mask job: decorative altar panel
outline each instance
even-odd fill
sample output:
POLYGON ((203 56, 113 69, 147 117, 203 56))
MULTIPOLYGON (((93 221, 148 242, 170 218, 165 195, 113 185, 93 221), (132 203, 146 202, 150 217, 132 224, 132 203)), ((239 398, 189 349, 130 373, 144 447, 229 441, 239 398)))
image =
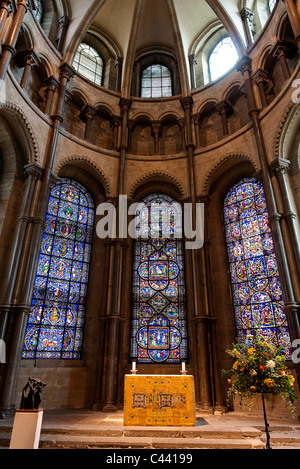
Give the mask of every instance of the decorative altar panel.
POLYGON ((168 375, 164 376, 150 375, 125 375, 124 426, 196 426, 196 412, 195 401, 194 380, 193 376, 182 376, 168 375))

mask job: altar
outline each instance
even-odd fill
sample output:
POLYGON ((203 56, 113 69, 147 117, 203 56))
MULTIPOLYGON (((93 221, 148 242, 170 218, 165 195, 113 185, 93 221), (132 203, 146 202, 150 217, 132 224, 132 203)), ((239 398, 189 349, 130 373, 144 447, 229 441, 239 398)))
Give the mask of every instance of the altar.
POLYGON ((180 376, 176 375, 166 375, 162 376, 154 375, 125 375, 124 426, 196 426, 196 410, 195 401, 194 376, 184 375, 180 376))

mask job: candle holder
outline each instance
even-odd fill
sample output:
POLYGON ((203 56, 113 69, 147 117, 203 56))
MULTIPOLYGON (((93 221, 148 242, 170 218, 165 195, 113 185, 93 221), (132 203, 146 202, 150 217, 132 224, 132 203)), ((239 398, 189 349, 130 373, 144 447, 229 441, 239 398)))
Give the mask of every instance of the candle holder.
POLYGON ((134 376, 135 375, 137 374, 136 363, 137 362, 132 362, 132 367, 131 372, 134 376))

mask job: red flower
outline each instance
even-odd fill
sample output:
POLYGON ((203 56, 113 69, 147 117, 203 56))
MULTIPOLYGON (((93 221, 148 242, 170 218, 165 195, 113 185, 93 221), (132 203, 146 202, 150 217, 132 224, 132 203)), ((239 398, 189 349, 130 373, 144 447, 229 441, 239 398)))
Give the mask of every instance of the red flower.
POLYGON ((265 369, 266 368, 262 365, 259 365, 259 369, 260 371, 264 371, 265 369))

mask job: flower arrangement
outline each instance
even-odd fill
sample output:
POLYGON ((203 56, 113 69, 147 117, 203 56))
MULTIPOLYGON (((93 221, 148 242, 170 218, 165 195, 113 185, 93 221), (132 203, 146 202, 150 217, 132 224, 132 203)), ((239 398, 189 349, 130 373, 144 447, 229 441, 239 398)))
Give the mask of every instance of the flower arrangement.
POLYGON ((251 337, 251 340, 247 340, 246 343, 239 343, 234 345, 232 350, 228 350, 227 353, 234 358, 234 362, 230 370, 222 372, 223 376, 227 377, 229 386, 228 397, 239 395, 251 408, 251 401, 256 394, 261 394, 267 397, 274 397, 279 396, 292 405, 298 399, 294 387, 295 378, 287 368, 282 348, 261 339, 251 337))

